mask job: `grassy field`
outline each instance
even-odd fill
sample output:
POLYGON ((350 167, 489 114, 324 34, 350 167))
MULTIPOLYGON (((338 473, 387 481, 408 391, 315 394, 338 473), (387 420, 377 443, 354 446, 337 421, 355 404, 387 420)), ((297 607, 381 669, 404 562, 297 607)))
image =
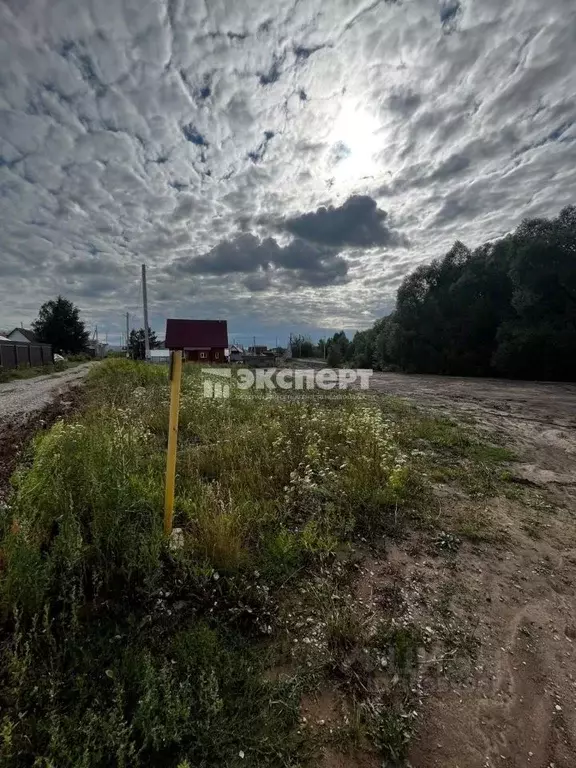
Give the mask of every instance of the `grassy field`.
POLYGON ((81 412, 38 437, 17 475, 9 505, 0 510, 0 764, 8 766, 172 766, 180 768, 318 765, 319 751, 328 745, 339 750, 369 749, 392 765, 402 765, 415 716, 420 653, 436 643, 415 622, 388 611, 367 610, 354 598, 360 559, 367 551, 414 528, 433 530, 439 548, 451 551, 462 537, 481 538, 492 535, 487 519, 450 517, 438 510, 434 487, 454 483, 471 499, 489 495, 507 479, 500 465, 512 457, 501 447, 487 445, 459 425, 423 416, 394 399, 351 393, 304 392, 301 396, 232 389, 230 400, 203 399, 198 367, 186 365, 181 405, 175 525, 182 533, 170 543, 162 534, 165 455, 168 427, 168 385, 166 368, 110 359, 91 370, 81 412), (329 730, 304 715, 303 702, 329 684, 337 689, 342 720, 329 730))

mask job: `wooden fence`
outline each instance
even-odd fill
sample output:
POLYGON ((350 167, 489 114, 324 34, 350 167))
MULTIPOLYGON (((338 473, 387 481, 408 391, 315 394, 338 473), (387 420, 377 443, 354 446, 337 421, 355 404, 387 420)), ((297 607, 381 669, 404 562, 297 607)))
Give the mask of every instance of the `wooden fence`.
POLYGON ((49 365, 53 365, 53 354, 51 346, 46 344, 31 344, 19 342, 4 341, 0 340, 0 369, 10 369, 24 367, 49 365))

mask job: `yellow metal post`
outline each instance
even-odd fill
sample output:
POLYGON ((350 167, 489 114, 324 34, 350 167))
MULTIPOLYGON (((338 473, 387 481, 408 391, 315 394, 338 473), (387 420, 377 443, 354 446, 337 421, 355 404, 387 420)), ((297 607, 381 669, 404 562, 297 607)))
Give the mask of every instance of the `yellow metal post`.
POLYGON ((170 371, 170 399, 169 428, 166 471, 165 503, 164 532, 166 536, 171 535, 174 509, 176 463, 180 396, 182 367, 182 350, 175 350, 171 352, 170 371))

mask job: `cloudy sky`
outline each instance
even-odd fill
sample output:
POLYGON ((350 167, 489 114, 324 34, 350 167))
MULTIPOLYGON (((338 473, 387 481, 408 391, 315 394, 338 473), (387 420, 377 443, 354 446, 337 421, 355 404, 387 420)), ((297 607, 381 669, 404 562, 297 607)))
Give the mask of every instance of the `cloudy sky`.
POLYGON ((228 319, 231 337, 269 340, 293 331, 364 328, 391 309, 399 282, 413 267, 446 251, 457 237, 472 247, 513 229, 525 215, 553 215, 576 198, 576 5, 574 0, 143 0, 0 0, 0 329, 31 322, 42 302, 61 293, 79 304, 87 321, 117 340, 127 309, 141 325, 139 272, 142 261, 148 265, 152 325, 161 332, 167 316, 228 319))

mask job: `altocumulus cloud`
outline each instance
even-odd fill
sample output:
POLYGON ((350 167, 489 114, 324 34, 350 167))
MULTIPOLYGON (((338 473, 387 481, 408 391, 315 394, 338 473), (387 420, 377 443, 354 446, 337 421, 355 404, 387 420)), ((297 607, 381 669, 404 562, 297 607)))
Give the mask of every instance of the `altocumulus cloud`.
POLYGON ((220 316, 254 333, 278 319, 314 327, 363 327, 391 307, 398 282, 415 266, 446 251, 457 237, 472 246, 511 230, 524 215, 552 215, 576 199, 576 103, 574 99, 576 4, 567 0, 509 0, 404 0, 378 2, 261 0, 206 2, 107 0, 4 1, 0 9, 0 328, 34 317, 40 303, 61 291, 80 304, 89 320, 111 330, 124 311, 137 309, 139 263, 148 263, 152 316, 160 329, 165 314, 220 316))

